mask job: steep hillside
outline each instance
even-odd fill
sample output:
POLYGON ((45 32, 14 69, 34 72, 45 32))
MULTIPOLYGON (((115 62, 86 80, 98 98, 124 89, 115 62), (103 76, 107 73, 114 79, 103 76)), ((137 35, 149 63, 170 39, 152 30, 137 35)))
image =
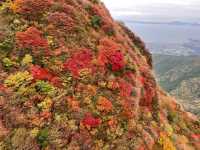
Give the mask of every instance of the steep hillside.
POLYGON ((198 56, 176 56, 158 55, 154 55, 154 63, 156 74, 156 75, 161 86, 172 95, 176 97, 185 107, 187 110, 199 115, 200 115, 200 57, 198 56))
POLYGON ((139 38, 123 25, 113 21, 108 11, 100 1, 96 0, 8 0, 1 4, 0 56, 1 60, 0 67, 0 150, 37 150, 41 149, 50 150, 109 150, 113 149, 120 150, 173 150, 177 149, 184 150, 194 150, 200 148, 200 124, 196 117, 184 111, 174 100, 159 89, 154 78, 152 71, 151 56, 139 38))

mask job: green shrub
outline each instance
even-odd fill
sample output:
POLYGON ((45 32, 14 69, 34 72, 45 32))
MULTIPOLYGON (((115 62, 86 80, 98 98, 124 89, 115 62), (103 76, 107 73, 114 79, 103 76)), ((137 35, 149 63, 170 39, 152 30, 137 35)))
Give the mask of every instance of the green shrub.
POLYGON ((39 80, 38 82, 37 80, 35 87, 37 91, 50 96, 54 96, 56 92, 56 90, 54 86, 50 84, 46 81, 43 81, 39 80))
POLYGON ((8 58, 4 58, 2 61, 4 67, 8 69, 16 64, 14 63, 16 62, 13 62, 8 58))
POLYGON ((43 148, 47 147, 48 143, 48 134, 49 136, 48 129, 46 128, 41 130, 40 130, 37 136, 37 141, 41 148, 43 148))
POLYGON ((0 43, 0 51, 6 52, 6 53, 10 52, 13 48, 13 43, 11 39, 7 38, 5 38, 7 39, 1 42, 0 43))
POLYGON ((179 121, 179 117, 177 113, 177 112, 170 111, 169 113, 168 111, 168 115, 167 118, 170 122, 175 123, 177 123, 179 121))
POLYGON ((100 16, 95 15, 95 17, 94 15, 91 19, 91 26, 96 29, 100 28, 101 26, 102 21, 100 16))

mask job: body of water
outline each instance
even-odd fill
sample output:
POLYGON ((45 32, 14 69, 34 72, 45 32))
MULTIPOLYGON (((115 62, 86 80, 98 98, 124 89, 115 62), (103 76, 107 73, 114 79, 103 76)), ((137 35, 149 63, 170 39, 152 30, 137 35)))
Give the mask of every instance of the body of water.
POLYGON ((189 39, 199 40, 200 42, 200 26, 184 25, 180 25, 162 24, 153 24, 135 23, 126 23, 127 26, 135 33, 139 36, 147 43, 177 43, 181 44, 189 41, 189 39))

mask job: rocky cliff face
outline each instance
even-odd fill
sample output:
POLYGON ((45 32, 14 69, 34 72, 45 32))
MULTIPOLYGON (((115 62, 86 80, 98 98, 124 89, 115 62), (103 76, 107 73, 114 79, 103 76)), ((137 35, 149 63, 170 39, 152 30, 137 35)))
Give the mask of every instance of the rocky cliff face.
POLYGON ((132 33, 124 26, 114 21, 107 10, 101 2, 96 0, 8 0, 1 4, 0 55, 1 60, 0 69, 0 149, 6 150, 39 149, 59 149, 80 150, 84 149, 89 150, 114 149, 125 150, 129 149, 134 150, 158 150, 156 149, 171 150, 179 149, 186 150, 190 150, 199 149, 200 128, 198 120, 190 114, 183 111, 179 105, 171 98, 161 91, 156 84, 152 71, 151 57, 141 40, 132 33))

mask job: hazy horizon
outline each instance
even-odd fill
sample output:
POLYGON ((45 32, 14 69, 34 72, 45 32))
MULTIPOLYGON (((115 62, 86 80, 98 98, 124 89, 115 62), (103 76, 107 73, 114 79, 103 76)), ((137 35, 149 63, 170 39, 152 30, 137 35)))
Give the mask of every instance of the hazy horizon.
POLYGON ((190 22, 196 22, 200 23, 200 15, 199 17, 200 11, 200 1, 198 0, 147 0, 102 0, 108 8, 114 18, 124 20, 140 20, 145 21, 166 22, 177 21, 190 22))

